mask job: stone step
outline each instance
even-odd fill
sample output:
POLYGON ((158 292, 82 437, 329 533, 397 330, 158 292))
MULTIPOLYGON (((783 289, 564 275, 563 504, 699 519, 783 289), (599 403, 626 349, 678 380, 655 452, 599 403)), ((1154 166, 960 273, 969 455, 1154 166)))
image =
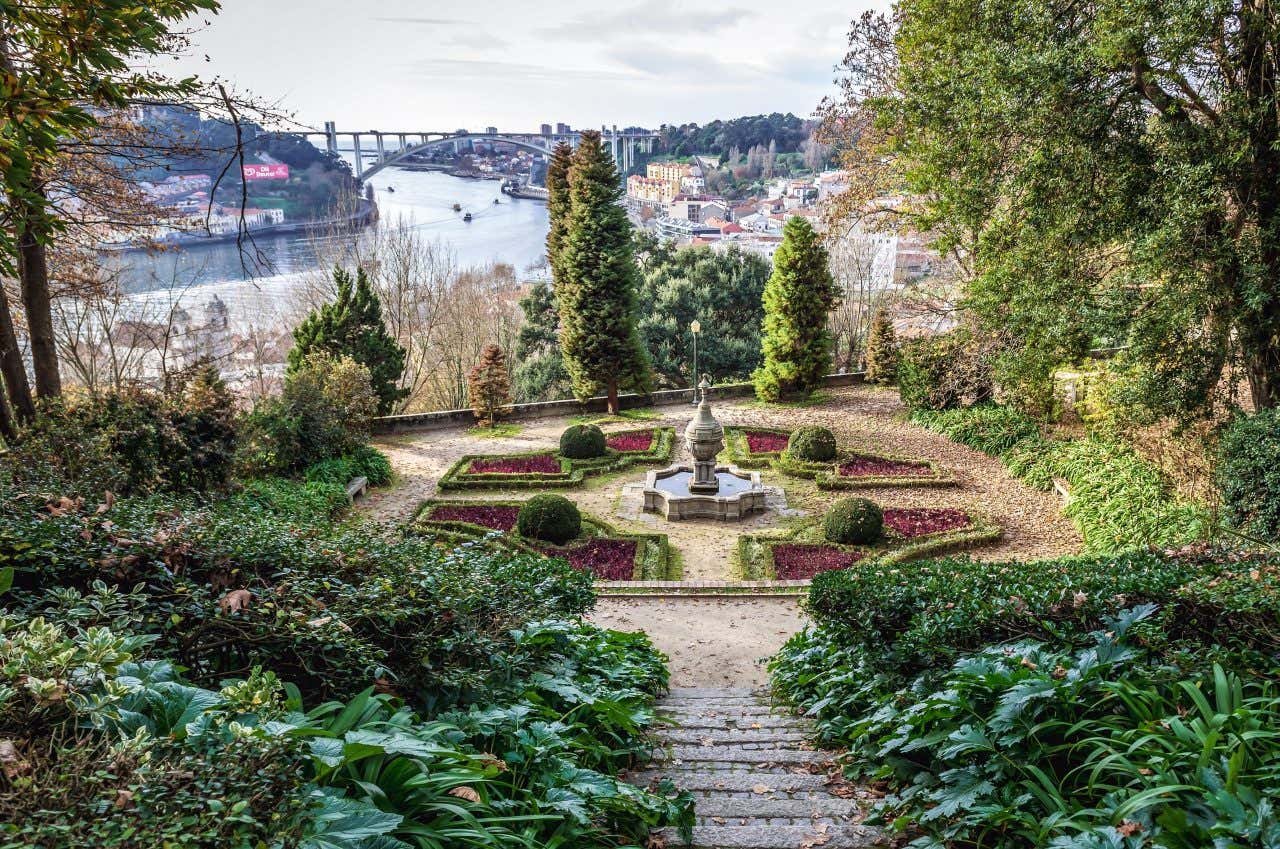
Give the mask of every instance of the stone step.
POLYGON ((718 714, 708 716, 694 715, 683 718, 677 726, 672 726, 681 730, 710 729, 758 730, 755 726, 767 730, 771 729, 782 732, 806 732, 811 728, 810 724, 799 718, 761 715, 739 716, 718 714))
MULTIPOLYGON (((855 825, 836 826, 808 825, 772 825, 722 826, 695 826, 690 849, 799 849, 813 847, 825 849, 859 849, 889 845, 880 833, 865 826, 855 825)), ((668 828, 657 832, 669 847, 685 846, 677 830, 668 828)))
POLYGON ((788 773, 773 775, 755 774, 743 772, 685 771, 662 768, 638 771, 628 775, 628 780, 638 785, 647 787, 663 778, 669 778, 683 789, 695 794, 710 792, 745 793, 767 797, 788 798, 799 794, 824 793, 828 783, 827 776, 818 774, 788 773))
POLYGON ((861 814, 861 809, 855 800, 828 796, 810 799, 772 798, 768 795, 732 793, 717 793, 696 799, 695 814, 701 818, 717 817, 732 821, 748 818, 783 818, 804 820, 817 818, 846 819, 861 814))
POLYGON ((705 699, 718 700, 751 699, 767 695, 765 691, 757 688, 743 687, 711 688, 703 687, 675 687, 669 689, 667 698, 678 699, 705 699))
POLYGON ((737 745, 764 748, 794 747, 807 739, 808 735, 800 730, 772 728, 743 728, 731 727, 720 729, 682 727, 659 732, 658 737, 667 743, 705 746, 712 745, 737 745))
POLYGON ((688 701, 679 703, 663 702, 658 703, 658 712, 678 717, 687 715, 704 716, 731 715, 748 715, 759 716, 774 715, 785 716, 785 714, 775 714, 773 708, 765 704, 753 703, 728 703, 705 701, 688 701))
POLYGON ((674 761, 713 762, 736 764, 757 764, 764 763, 787 764, 824 764, 832 762, 834 758, 831 752, 803 749, 747 749, 734 746, 698 746, 676 745, 670 748, 670 756, 674 761))

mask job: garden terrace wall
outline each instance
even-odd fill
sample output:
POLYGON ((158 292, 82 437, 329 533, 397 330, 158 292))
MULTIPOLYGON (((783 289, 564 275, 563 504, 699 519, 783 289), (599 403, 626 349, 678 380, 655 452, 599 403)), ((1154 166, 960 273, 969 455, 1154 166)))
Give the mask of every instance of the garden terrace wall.
MULTIPOLYGON (((458 409, 407 414, 375 418, 372 431, 379 435, 424 431, 474 425, 476 420, 472 409, 458 409)), ((607 412, 607 396, 596 396, 583 403, 571 399, 515 404, 504 418, 508 420, 520 420, 607 412)), ((628 392, 619 396, 620 408, 625 409, 691 404, 693 389, 659 390, 647 395, 628 392)), ((712 395, 717 399, 741 398, 755 396, 752 383, 732 383, 715 386, 712 395)), ((863 381, 863 373, 828 375, 822 384, 829 389, 859 384, 863 381)))

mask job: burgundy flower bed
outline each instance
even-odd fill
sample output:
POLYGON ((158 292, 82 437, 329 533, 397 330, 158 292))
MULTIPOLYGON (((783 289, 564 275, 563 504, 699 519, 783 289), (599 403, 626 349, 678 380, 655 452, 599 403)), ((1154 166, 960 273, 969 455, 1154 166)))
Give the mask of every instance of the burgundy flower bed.
POLYGON ((652 448, 655 436, 653 431, 645 431, 632 433, 617 434, 607 437, 606 443, 608 448, 621 452, 645 452, 652 448))
POLYGON ((497 458, 489 460, 473 460, 468 470, 468 474, 489 474, 493 473, 510 474, 557 474, 562 471, 559 460, 551 454, 514 458, 497 458))
POLYGON ((594 538, 569 550, 551 549, 543 549, 550 556, 565 557, 573 568, 583 571, 588 571, 602 580, 619 581, 628 581, 633 579, 637 545, 637 541, 633 540, 606 538, 594 538))
POLYGON ((504 532, 510 531, 515 526, 519 508, 511 506, 461 505, 441 505, 434 508, 428 516, 428 520, 446 522, 464 522, 504 532))
POLYGON ((847 477, 885 477, 908 476, 926 476, 932 474, 932 470, 927 464, 890 460, 868 456, 856 455, 839 466, 839 475, 847 477))
POLYGON ((756 431, 744 431, 750 453, 775 453, 783 451, 788 445, 789 437, 785 434, 756 431))
POLYGON ((775 570, 775 578, 779 580, 792 580, 807 579, 818 573, 827 571, 845 569, 864 557, 863 553, 821 545, 803 544, 779 544, 772 547, 775 570))
POLYGON ((884 527, 895 531, 905 537, 910 538, 953 530, 969 526, 971 522, 970 518, 963 510, 952 508, 891 508, 883 510, 884 527))

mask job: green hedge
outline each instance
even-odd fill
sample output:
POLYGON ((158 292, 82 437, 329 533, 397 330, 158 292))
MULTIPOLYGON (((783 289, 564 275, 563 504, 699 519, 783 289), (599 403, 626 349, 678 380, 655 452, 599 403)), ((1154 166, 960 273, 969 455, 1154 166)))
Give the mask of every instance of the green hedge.
POLYGON ((1245 533, 1268 539, 1280 539, 1280 411, 1273 409, 1235 418, 1223 431, 1216 474, 1219 488, 1222 494, 1226 521, 1245 533))
POLYGON ((558 456, 561 471, 557 473, 537 474, 472 473, 468 471, 472 463, 477 460, 515 459, 556 453, 551 449, 499 455, 465 455, 452 465, 437 484, 442 491, 475 490, 507 490, 579 487, 589 477, 621 472, 635 465, 666 463, 670 461, 675 445, 675 432, 673 428, 641 428, 626 433, 654 430, 655 434, 653 446, 648 452, 621 452, 608 449, 602 457, 578 460, 558 456))
POLYGON ((1203 644, 1219 642, 1269 654, 1280 649, 1280 559, 1238 560, 1209 552, 1175 557, 1153 552, 1128 552, 1105 557, 1080 557, 1043 561, 976 562, 963 557, 888 564, 873 561, 844 571, 819 574, 812 582, 807 607, 816 620, 863 653, 878 668, 906 673, 945 665, 964 652, 1009 639, 1058 637, 1095 630, 1106 616, 1136 604, 1155 603, 1162 611, 1149 639, 1171 643, 1187 639, 1203 644))
MULTIPOLYGON (((771 467, 772 461, 778 457, 781 452, 752 452, 746 439, 746 430, 739 428, 726 428, 724 457, 733 465, 745 470, 763 470, 771 467)), ((770 433, 789 437, 792 431, 785 429, 759 428, 749 428, 752 432, 770 433)))
POLYGON ((983 405, 943 411, 916 411, 911 415, 914 422, 976 449, 1000 458, 1014 475, 1038 489, 1049 491, 1057 478, 1066 482, 1071 497, 1063 511, 1077 525, 1089 553, 1105 553, 1149 545, 1171 546, 1211 537, 1215 530, 1213 517, 1205 507, 1176 499, 1157 469, 1129 447, 1091 437, 1074 440, 1042 439, 1033 421, 1010 408, 983 405))
POLYGON ((834 463, 805 461, 797 459, 784 449, 772 463, 772 468, 792 477, 814 480, 819 489, 835 491, 891 487, 944 487, 956 485, 957 481, 952 473, 932 461, 894 456, 879 455, 862 452, 840 451, 834 463), (839 474, 839 466, 856 456, 894 462, 903 462, 928 466, 928 474, 918 475, 857 476, 850 477, 839 474))

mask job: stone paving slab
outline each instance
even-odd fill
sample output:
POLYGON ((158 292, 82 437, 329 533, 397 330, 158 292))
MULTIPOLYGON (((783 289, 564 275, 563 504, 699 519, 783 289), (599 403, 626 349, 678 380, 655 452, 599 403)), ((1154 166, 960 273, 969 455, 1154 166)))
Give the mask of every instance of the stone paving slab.
POLYGON ((760 748, 775 748, 783 744, 804 742, 808 736, 803 730, 793 727, 753 728, 749 726, 742 728, 736 726, 713 729, 709 728, 690 727, 682 723, 680 728, 664 732, 661 738, 667 742, 678 744, 706 746, 723 745, 745 745, 760 748))
POLYGON ((739 746, 696 746, 676 745, 671 748, 671 757, 673 761, 688 761, 751 764, 765 763, 784 764, 823 764, 832 762, 833 756, 829 752, 803 749, 750 749, 739 746))
POLYGON ((860 815, 861 809, 857 801, 824 795, 806 799, 781 799, 751 794, 722 794, 713 794, 697 801, 696 812, 700 818, 720 817, 733 821, 758 818, 815 819, 825 818, 844 819, 860 815))
POLYGON ((660 768, 630 773, 627 778, 632 783, 646 787, 663 778, 670 778, 679 783, 680 787, 696 794, 706 792, 740 795, 744 794, 765 795, 776 798, 790 798, 802 794, 821 793, 827 796, 828 776, 816 774, 785 774, 764 776, 748 773, 723 773, 674 771, 666 768, 660 768), (754 792, 757 787, 762 789, 760 793, 754 792))
MULTIPOLYGON (((713 826, 694 827, 691 849, 818 849, 864 849, 868 847, 887 846, 878 832, 863 826, 783 826, 765 825, 743 826, 713 826)), ((658 833, 665 840, 668 847, 684 846, 676 829, 665 829, 658 833)))
POLYGON ((679 728, 688 731, 699 729, 720 730, 773 730, 783 733, 793 731, 806 732, 809 727, 805 721, 796 717, 781 717, 770 715, 754 715, 745 717, 719 712, 691 712, 678 714, 679 728))

